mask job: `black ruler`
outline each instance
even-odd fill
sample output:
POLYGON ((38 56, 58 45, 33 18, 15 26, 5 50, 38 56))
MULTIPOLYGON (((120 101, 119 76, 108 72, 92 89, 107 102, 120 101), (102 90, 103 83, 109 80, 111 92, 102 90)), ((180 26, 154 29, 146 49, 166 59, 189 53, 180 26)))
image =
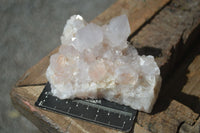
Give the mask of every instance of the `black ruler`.
POLYGON ((77 99, 70 100, 70 99, 61 100, 53 95, 52 97, 50 85, 48 82, 35 104, 37 106, 46 110, 48 110, 56 112, 84 120, 98 124, 112 128, 128 132, 132 129, 133 123, 137 113, 137 111, 127 106, 122 105, 102 99, 94 99, 96 100, 90 99, 85 100, 77 99))

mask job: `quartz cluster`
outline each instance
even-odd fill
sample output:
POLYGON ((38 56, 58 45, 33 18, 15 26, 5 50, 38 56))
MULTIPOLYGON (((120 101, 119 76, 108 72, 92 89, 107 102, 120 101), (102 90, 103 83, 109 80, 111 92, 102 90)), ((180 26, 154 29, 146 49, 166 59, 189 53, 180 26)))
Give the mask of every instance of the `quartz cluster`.
POLYGON ((128 46, 127 39, 130 33, 130 28, 128 19, 126 15, 122 15, 112 19, 107 25, 99 26, 93 23, 88 23, 79 15, 73 15, 67 22, 64 28, 63 34, 61 37, 61 45, 58 52, 50 57, 50 64, 46 72, 46 76, 51 85, 53 95, 61 99, 72 99, 77 97, 85 99, 88 98, 105 98, 105 99, 129 106, 135 109, 147 112, 151 112, 152 109, 158 95, 161 81, 159 68, 154 60, 154 56, 139 56, 136 49, 132 46, 128 46))

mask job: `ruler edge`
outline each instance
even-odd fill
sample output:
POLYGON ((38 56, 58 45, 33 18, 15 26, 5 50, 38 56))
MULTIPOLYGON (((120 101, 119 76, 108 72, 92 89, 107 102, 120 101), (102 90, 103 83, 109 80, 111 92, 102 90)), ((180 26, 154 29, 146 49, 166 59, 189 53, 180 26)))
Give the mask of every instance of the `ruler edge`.
MULTIPOLYGON (((136 120, 136 119, 138 112, 139 111, 135 110, 135 113, 133 113, 131 125, 133 125, 130 128, 130 129, 123 130, 125 129, 121 128, 117 128, 111 125, 107 125, 103 123, 100 124, 100 122, 96 121, 89 120, 82 117, 80 117, 70 114, 64 113, 64 111, 58 110, 53 110, 53 108, 44 106, 45 105, 40 106, 39 103, 40 103, 39 99, 42 99, 42 94, 44 93, 45 95, 45 91, 44 91, 47 85, 51 85, 50 84, 48 81, 45 85, 45 86, 40 94, 40 95, 37 99, 37 100, 34 105, 35 105, 35 106, 47 111, 53 112, 53 113, 65 115, 69 117, 74 118, 78 120, 82 120, 88 122, 92 124, 95 124, 100 126, 105 127, 116 130, 126 132, 130 132, 133 128, 135 124, 136 120)), ((126 105, 121 105, 124 106, 126 105)))

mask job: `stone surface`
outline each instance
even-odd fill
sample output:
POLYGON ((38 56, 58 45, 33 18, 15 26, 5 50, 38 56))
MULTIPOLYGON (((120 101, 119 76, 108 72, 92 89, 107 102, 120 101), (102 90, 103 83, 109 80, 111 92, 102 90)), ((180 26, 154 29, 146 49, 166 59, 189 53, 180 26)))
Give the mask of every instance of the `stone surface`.
POLYGON ((51 56, 50 60, 50 64, 47 70, 46 75, 49 82, 51 83, 52 93, 61 99, 72 98, 78 97, 79 98, 105 98, 105 99, 127 105, 135 109, 147 112, 151 112, 152 109, 158 95, 161 81, 159 68, 154 60, 154 56, 139 56, 136 49, 133 47, 128 47, 127 41, 126 41, 130 33, 130 28, 128 19, 126 15, 122 15, 111 19, 110 23, 101 27, 93 23, 87 24, 80 15, 73 15, 67 22, 62 35, 61 40, 62 44, 59 50, 59 52, 51 56))

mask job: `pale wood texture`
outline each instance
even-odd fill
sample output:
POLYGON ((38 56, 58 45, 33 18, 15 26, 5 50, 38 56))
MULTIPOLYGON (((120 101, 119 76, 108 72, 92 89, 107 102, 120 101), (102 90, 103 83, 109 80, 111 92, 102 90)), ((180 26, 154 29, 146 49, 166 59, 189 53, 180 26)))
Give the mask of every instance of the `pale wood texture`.
MULTIPOLYGON (((197 110, 196 111, 200 112, 200 107, 197 106, 200 106, 200 54, 199 54, 190 65, 188 68, 189 72, 189 74, 187 74, 188 79, 187 84, 183 87, 182 92, 186 94, 191 96, 195 96, 197 98, 198 102, 196 104, 195 101, 192 101, 193 105, 195 102, 196 106, 195 104, 197 110)), ((200 131, 200 117, 198 116, 198 117, 193 125, 186 124, 188 123, 183 123, 180 128, 180 133, 188 133, 186 132, 195 133, 199 133, 200 131)), ((189 100, 191 99, 186 99, 189 100)))
MULTIPOLYGON (((195 102, 194 107, 189 105, 185 101, 181 99, 182 93, 196 96, 198 101, 200 90, 195 87, 199 85, 199 78, 198 74, 199 66, 196 65, 199 63, 199 58, 194 60, 195 64, 189 67, 191 72, 188 76, 188 84, 186 80, 184 88, 181 82, 176 83, 175 81, 184 81, 183 76, 186 66, 182 67, 176 71, 174 69, 177 64, 182 61, 183 57, 190 47, 192 47, 195 40, 200 34, 200 0, 175 0, 169 3, 170 0, 119 0, 96 18, 92 22, 102 25, 107 23, 112 18, 124 13, 128 15, 132 32, 133 33, 129 38, 132 44, 138 49, 140 54, 151 54, 156 57, 156 61, 161 69, 163 80, 164 78, 164 83, 161 89, 161 93, 159 98, 152 113, 148 114, 141 112, 138 113, 137 120, 133 130, 137 133, 144 132, 148 133, 151 132, 174 132, 196 130, 199 126, 199 112, 195 108, 199 102, 195 102), (176 72, 178 76, 176 76, 171 72, 176 72), (171 82, 166 76, 170 76, 171 82), (179 97, 175 97, 176 94, 180 94, 179 97)), ((49 57, 59 49, 57 48, 45 57, 37 64, 28 70, 17 83, 15 88, 11 92, 11 98, 14 105, 17 109, 37 126, 42 132, 66 132, 75 133, 79 132, 84 133, 91 133, 95 132, 100 133, 107 132, 112 133, 121 131, 114 130, 90 123, 40 109, 34 106, 34 104, 47 81, 45 77, 45 73, 46 69, 49 64, 49 57)))
POLYGON ((192 95, 200 98, 200 54, 196 57, 195 57, 194 61, 192 63, 188 68, 189 72, 189 74, 187 74, 187 78, 188 78, 187 84, 183 87, 182 92, 186 94, 192 95))

